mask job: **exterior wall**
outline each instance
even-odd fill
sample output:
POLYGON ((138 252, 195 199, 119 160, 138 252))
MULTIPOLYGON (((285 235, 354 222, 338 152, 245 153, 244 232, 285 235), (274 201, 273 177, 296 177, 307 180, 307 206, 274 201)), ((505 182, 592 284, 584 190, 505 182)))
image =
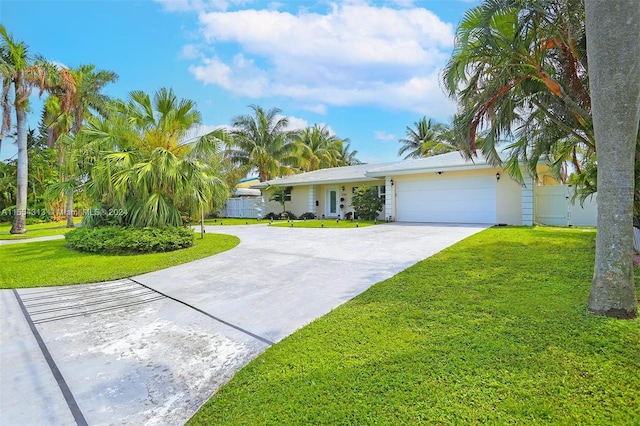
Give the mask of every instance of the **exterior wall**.
MULTIPOLYGON (((307 212, 312 212, 319 218, 327 214, 326 210, 327 192, 328 188, 335 188, 338 192, 338 204, 345 206, 339 210, 339 217, 344 218, 349 212, 354 213, 352 205, 352 194, 353 188, 363 186, 377 186, 384 185, 385 181, 381 180, 377 185, 370 181, 359 183, 352 183, 321 185, 293 186, 291 194, 291 201, 286 201, 286 209, 298 216, 307 212)), ((277 202, 268 200, 271 194, 268 190, 263 190, 266 207, 265 214, 272 212, 277 214, 281 213, 282 209, 281 205, 277 202)), ((384 208, 378 217, 381 219, 389 216, 384 208)), ((391 190, 390 182, 387 182, 386 189, 387 195, 391 190)))
POLYGON ((533 226, 534 212, 533 179, 527 174, 523 174, 524 185, 521 191, 522 209, 522 225, 529 226, 533 226))
POLYGON ((498 171, 501 175, 501 179, 496 183, 496 220, 498 224, 519 225, 523 225, 522 216, 522 188, 520 184, 514 180, 505 172, 501 170, 495 169, 491 171, 495 175, 498 171))
POLYGON ((552 186, 537 186, 535 189, 535 222, 540 224, 560 226, 566 226, 570 225, 579 226, 596 226, 597 222, 597 196, 587 198, 582 207, 578 200, 572 203, 572 189, 567 185, 554 185, 552 186))

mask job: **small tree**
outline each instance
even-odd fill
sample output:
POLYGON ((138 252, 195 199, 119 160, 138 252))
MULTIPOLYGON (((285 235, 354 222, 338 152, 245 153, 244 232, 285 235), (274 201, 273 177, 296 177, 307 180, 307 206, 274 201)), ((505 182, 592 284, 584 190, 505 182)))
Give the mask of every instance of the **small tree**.
POLYGON ((358 218, 369 220, 374 220, 383 209, 383 205, 382 201, 378 195, 377 187, 358 187, 352 197, 352 205, 358 218))
POLYGON ((288 187, 270 186, 269 188, 273 190, 273 192, 268 201, 275 201, 281 204, 282 209, 282 213, 286 213, 286 207, 285 203, 290 196, 292 188, 288 187))

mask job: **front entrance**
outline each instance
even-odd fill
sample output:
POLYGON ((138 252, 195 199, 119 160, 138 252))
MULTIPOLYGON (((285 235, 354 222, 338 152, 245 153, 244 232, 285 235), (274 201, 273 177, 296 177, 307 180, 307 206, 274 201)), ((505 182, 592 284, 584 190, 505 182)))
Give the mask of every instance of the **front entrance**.
POLYGON ((326 192, 325 213, 325 217, 339 217, 339 202, 338 187, 329 187, 326 192))

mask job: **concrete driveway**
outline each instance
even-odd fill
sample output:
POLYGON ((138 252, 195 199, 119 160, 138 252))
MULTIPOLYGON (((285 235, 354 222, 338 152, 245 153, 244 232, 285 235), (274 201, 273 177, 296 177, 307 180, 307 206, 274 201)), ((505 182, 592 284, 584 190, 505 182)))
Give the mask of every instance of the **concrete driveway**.
POLYGON ((487 227, 483 225, 440 225, 395 223, 356 229, 308 229, 259 226, 208 227, 206 231, 236 235, 242 240, 239 246, 227 252, 187 264, 114 282, 60 287, 0 291, 1 322, 0 379, 0 425, 117 424, 177 425, 186 422, 205 401, 239 369, 269 346, 379 282, 461 240, 487 227))

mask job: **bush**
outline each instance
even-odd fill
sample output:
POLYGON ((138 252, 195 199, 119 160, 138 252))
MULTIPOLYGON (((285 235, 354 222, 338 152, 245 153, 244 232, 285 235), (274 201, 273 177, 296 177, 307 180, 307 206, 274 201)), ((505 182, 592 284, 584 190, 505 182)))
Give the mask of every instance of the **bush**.
POLYGON ((172 251, 193 246, 195 233, 189 228, 169 227, 132 228, 127 227, 110 226, 94 228, 83 227, 73 230, 65 234, 68 247, 80 251, 96 253, 134 253, 134 254, 172 251))
POLYGON ((280 214, 275 214, 277 213, 270 212, 265 215, 263 219, 270 220, 276 220, 280 219, 280 214))
POLYGON ((300 215, 299 219, 305 220, 311 220, 316 218, 316 216, 315 214, 310 212, 307 212, 300 215))
POLYGON ((355 215, 359 218, 366 220, 374 220, 383 209, 383 204, 378 195, 377 187, 358 187, 352 197, 352 205, 355 211, 355 215))
POLYGON ((284 211, 280 216, 281 219, 288 220, 296 220, 297 218, 297 216, 293 213, 289 211, 284 211))

